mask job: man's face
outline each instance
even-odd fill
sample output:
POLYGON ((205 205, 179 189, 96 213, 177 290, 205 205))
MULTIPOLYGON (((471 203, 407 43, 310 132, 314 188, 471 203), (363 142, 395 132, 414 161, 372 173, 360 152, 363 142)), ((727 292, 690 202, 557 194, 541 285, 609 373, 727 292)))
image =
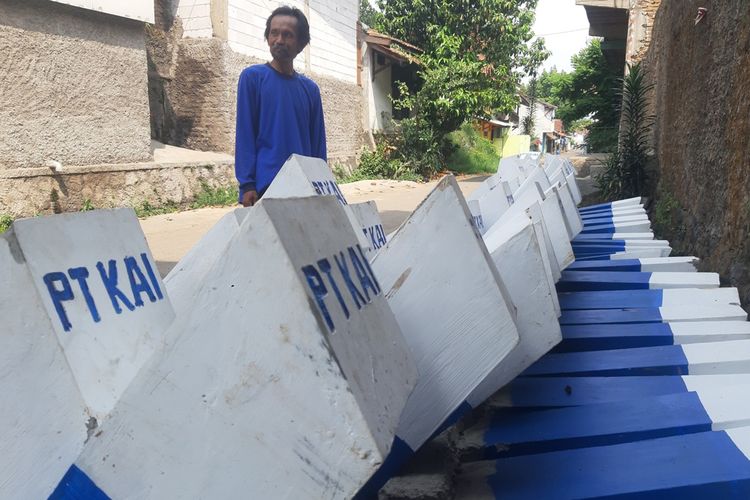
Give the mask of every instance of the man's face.
POLYGON ((278 15, 271 19, 270 27, 267 41, 272 55, 274 59, 282 61, 287 60, 293 60, 299 52, 297 32, 297 20, 294 16, 278 15))

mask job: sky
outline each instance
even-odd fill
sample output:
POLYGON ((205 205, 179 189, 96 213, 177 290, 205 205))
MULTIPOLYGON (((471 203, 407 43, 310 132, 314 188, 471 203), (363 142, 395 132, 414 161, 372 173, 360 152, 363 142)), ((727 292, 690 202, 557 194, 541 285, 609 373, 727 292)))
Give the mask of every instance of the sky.
POLYGON ((553 53, 542 66, 548 70, 555 66, 558 70, 571 71, 570 59, 582 49, 590 38, 588 34, 589 26, 584 7, 575 5, 575 0, 539 0, 536 11, 536 18, 534 26, 534 32, 545 39, 546 48, 553 53))

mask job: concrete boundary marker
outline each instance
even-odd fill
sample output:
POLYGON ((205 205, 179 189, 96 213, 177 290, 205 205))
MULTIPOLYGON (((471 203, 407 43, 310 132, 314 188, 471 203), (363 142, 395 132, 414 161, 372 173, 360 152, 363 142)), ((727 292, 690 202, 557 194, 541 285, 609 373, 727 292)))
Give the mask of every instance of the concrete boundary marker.
POLYGON ((419 379, 401 417, 397 433, 397 444, 382 469, 359 494, 362 499, 375 494, 404 461, 437 431, 450 424, 467 408, 465 402, 468 396, 506 357, 518 342, 518 332, 510 297, 480 236, 473 225, 471 214, 454 178, 449 176, 443 178, 375 257, 373 267, 413 355, 418 363, 419 379))
POLYGON ((34 498, 47 498, 69 465, 79 454, 87 437, 87 426, 90 415, 57 338, 11 229, 0 237, 0 311, 3 317, 3 327, 0 333, 0 362, 3 374, 0 380, 0 388, 6 396, 0 418, 3 435, 0 445, 0 467, 3 477, 0 493, 3 497, 34 498))
POLYGON ((531 218, 526 214, 520 214, 503 222, 501 229, 485 241, 501 278, 507 287, 517 311, 517 323, 520 341, 502 363, 498 364, 492 372, 478 385, 467 399, 469 405, 475 408, 546 353, 562 340, 561 331, 553 298, 556 293, 550 274, 549 266, 545 264, 543 242, 539 241, 531 218))
POLYGON ((143 370, 114 411, 102 434, 91 439, 74 466, 106 494, 116 499, 137 496, 146 491, 154 498, 194 496, 197 491, 210 498, 228 498, 240 491, 252 498, 351 498, 388 454, 402 409, 417 377, 407 346, 352 228, 334 198, 317 197, 263 200, 246 214, 239 230, 205 276, 182 332, 143 370))
POLYGON ((362 232, 368 244, 366 248, 366 251, 370 260, 374 257, 375 253, 387 243, 387 236, 383 228, 381 219, 375 201, 366 201, 366 202, 348 205, 362 232))
POLYGON ((28 267, 34 285, 49 318, 87 406, 96 418, 101 419, 109 412, 141 367, 151 355, 174 318, 173 310, 133 209, 115 209, 19 220, 14 223, 11 237, 15 239, 28 267))

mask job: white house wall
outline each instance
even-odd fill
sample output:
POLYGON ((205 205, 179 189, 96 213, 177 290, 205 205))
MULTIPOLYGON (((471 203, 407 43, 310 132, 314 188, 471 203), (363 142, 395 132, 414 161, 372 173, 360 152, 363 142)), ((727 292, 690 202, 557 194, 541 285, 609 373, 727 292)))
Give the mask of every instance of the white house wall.
POLYGON ((178 0, 176 12, 177 16, 182 20, 183 28, 183 36, 193 38, 209 38, 213 36, 213 32, 210 14, 211 4, 210 0, 178 0))
MULTIPOLYGON (((263 60, 271 59, 267 44, 264 39, 265 23, 268 16, 275 8, 281 5, 296 7, 306 13, 310 24, 311 36, 311 45, 295 59, 295 67, 298 71, 333 77, 349 83, 356 83, 357 62, 356 57, 356 23, 358 15, 358 7, 355 1, 338 2, 329 0, 311 0, 308 8, 302 1, 228 0, 228 42, 233 51, 263 60)), ((178 13, 190 30, 186 29, 185 36, 208 37, 212 35, 211 30, 210 9, 208 0, 181 0, 178 13)))
POLYGON ((55 2, 104 13, 150 23, 154 23, 154 0, 131 0, 124 2, 121 0, 53 0, 55 2))
MULTIPOLYGON (((368 101, 368 118, 367 129, 374 131, 381 131, 386 127, 388 119, 392 116, 392 104, 390 98, 392 74, 391 65, 383 68, 373 61, 373 52, 369 50, 363 50, 364 56, 363 66, 365 69, 363 76, 365 80, 364 84, 368 90, 366 93, 368 101), (373 73, 376 69, 380 70, 373 78, 373 73)), ((368 45, 363 43, 363 49, 368 45)))

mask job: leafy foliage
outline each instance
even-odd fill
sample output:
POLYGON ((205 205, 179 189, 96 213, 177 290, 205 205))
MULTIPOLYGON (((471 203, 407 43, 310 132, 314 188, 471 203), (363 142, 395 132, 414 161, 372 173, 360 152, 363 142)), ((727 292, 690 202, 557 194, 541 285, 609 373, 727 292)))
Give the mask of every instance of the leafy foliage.
POLYGON ((427 177, 444 168, 446 159, 451 154, 452 146, 445 136, 465 122, 480 116, 486 116, 496 111, 507 112, 514 108, 521 76, 532 71, 548 56, 541 39, 530 43, 533 36, 532 27, 537 0, 437 0, 416 2, 409 0, 379 0, 381 14, 376 25, 377 29, 421 48, 418 91, 411 91, 403 82, 394 100, 394 108, 409 111, 412 117, 402 121, 399 133, 402 137, 393 141, 399 152, 395 154, 412 171, 427 177))
POLYGON ((619 101, 618 89, 620 80, 617 68, 610 67, 602 53, 600 40, 594 39, 588 45, 572 58, 573 71, 568 73, 555 70, 545 71, 540 75, 537 85, 538 98, 549 102, 557 106, 556 117, 561 119, 571 129, 570 124, 583 119, 590 119, 588 142, 592 151, 613 151, 617 144, 619 117, 618 107, 619 101))
POLYGON ((533 139, 534 135, 536 106, 537 102, 537 79, 534 75, 528 85, 527 97, 528 95, 528 108, 529 110, 528 115, 523 118, 522 125, 522 130, 524 135, 530 135, 533 139))
POLYGON ((646 168, 648 160, 649 134, 655 118, 648 114, 648 94, 654 86, 645 82, 645 72, 639 63, 629 66, 629 72, 622 81, 622 124, 623 128, 619 148, 622 166, 623 182, 623 196, 635 196, 643 193, 647 179, 646 168))
POLYGON ((449 170, 454 172, 467 174, 496 173, 500 157, 492 142, 486 139, 469 123, 465 123, 460 129, 449 134, 448 138, 455 148, 454 152, 450 155, 447 161, 449 170))
POLYGON ((201 190, 196 197, 195 201, 191 205, 191 209, 216 206, 230 206, 238 203, 238 195, 236 187, 213 187, 201 179, 201 190))
POLYGON ((371 6, 369 0, 360 0, 359 9, 359 20, 363 23, 370 27, 376 26, 379 22, 381 14, 380 12, 371 6))
POLYGON ((646 169, 648 158, 648 138, 654 119, 648 113, 648 94, 654 86, 645 82, 645 73, 639 63, 628 67, 628 72, 625 78, 621 79, 622 89, 619 94, 622 99, 622 125, 623 129, 617 151, 610 156, 605 166, 604 172, 597 180, 599 188, 606 197, 615 199, 638 196, 645 191, 647 178, 646 169))
POLYGON ((11 226, 13 222, 13 218, 10 216, 5 214, 1 214, 3 215, 0 215, 0 233, 2 233, 8 230, 11 226))

